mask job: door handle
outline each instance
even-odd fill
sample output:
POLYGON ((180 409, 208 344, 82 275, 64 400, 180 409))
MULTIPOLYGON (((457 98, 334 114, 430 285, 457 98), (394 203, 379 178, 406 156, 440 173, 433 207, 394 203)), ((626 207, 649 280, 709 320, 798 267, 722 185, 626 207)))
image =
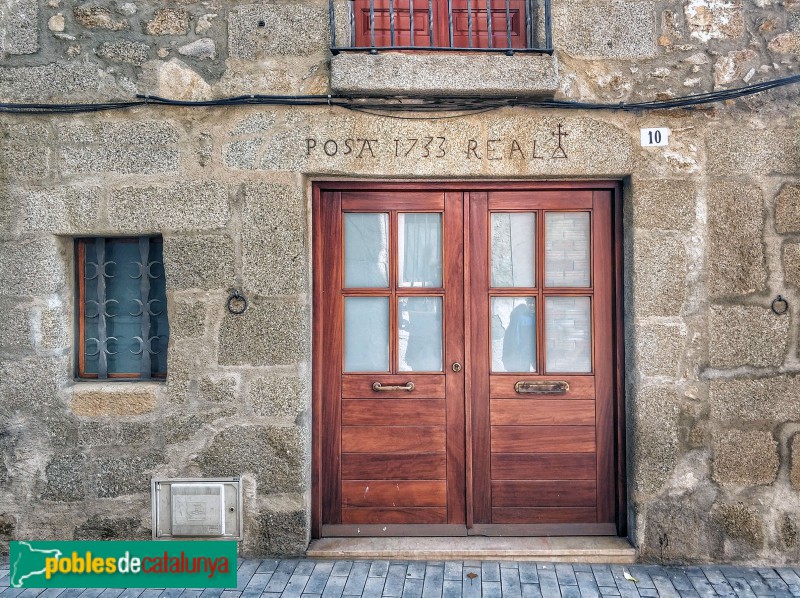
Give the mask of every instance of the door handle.
POLYGON ((517 394, 563 394, 570 390, 569 383, 565 381, 518 381, 514 387, 517 394))
POLYGON ((372 390, 376 392, 380 392, 387 391, 385 392, 398 391, 412 391, 416 388, 414 382, 409 381, 404 385, 389 385, 385 386, 380 383, 376 381, 372 385, 372 390))

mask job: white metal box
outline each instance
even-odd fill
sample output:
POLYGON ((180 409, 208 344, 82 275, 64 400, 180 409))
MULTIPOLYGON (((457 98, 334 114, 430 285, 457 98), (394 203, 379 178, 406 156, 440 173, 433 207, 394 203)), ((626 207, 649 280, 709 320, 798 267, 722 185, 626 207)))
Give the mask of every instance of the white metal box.
POLYGON ((242 506, 241 483, 239 478, 206 479, 194 478, 180 479, 152 479, 153 528, 153 539, 179 538, 232 539, 240 540, 242 536, 242 506))

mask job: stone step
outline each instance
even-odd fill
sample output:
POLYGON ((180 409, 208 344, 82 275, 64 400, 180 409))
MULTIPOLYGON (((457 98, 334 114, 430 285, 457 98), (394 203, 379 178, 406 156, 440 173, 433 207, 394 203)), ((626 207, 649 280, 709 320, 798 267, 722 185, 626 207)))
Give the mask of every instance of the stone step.
POLYGON ((381 537, 359 538, 325 538, 312 541, 306 553, 308 557, 331 559, 372 559, 443 560, 504 560, 588 563, 629 564, 636 562, 636 551, 626 538, 598 536, 580 537, 381 537))

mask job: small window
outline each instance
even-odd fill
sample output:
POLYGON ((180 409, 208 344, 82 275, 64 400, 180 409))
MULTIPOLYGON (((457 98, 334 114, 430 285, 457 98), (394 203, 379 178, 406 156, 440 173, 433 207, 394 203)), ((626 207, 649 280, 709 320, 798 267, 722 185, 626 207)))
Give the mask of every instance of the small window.
POLYGON ((77 372, 79 378, 106 378, 137 379, 165 378, 167 366, 167 349, 169 337, 165 277, 163 263, 163 243, 161 237, 140 237, 136 238, 93 238, 77 240, 78 339, 77 372))

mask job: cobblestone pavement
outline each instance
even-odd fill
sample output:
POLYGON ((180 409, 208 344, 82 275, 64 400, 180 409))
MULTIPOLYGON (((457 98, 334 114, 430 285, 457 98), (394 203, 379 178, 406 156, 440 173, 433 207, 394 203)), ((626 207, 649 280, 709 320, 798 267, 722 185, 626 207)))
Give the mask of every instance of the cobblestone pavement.
POLYGON ((606 596, 683 598, 694 597, 781 597, 800 596, 800 567, 754 568, 727 566, 675 566, 580 564, 557 564, 537 562, 450 561, 444 562, 400 561, 333 561, 302 559, 292 560, 240 560, 238 572, 238 586, 235 590, 209 589, 88 589, 9 589, 8 559, 0 562, 0 598, 157 598, 225 598, 290 597, 300 598, 361 596, 366 598, 391 597, 406 598, 505 597, 582 598, 606 596), (626 579, 626 573, 637 580, 626 579))

